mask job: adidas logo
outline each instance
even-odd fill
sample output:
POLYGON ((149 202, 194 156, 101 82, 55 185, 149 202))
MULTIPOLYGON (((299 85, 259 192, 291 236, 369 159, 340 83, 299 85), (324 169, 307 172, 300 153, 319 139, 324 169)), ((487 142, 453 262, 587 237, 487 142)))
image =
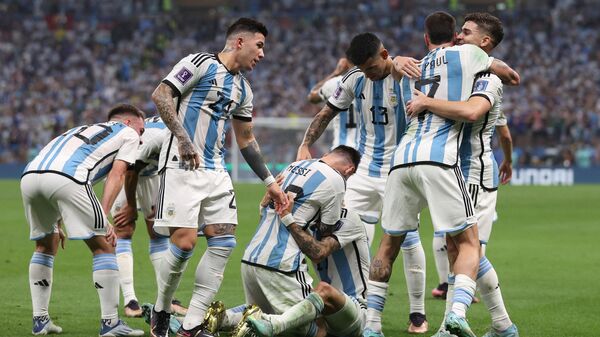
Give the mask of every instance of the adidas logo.
POLYGON ((94 285, 96 289, 103 289, 103 287, 98 283, 96 281, 94 285))
POLYGON ((175 155, 174 155, 171 160, 174 161, 178 161, 178 157, 175 155))
POLYGON ((365 97, 364 93, 361 92, 360 96, 358 97, 361 99, 365 99, 365 97))
POLYGON ((34 285, 42 286, 45 287, 47 287, 51 284, 45 279, 43 279, 39 281, 34 283, 34 285))
POLYGON ((216 79, 213 79, 209 82, 214 86, 218 85, 217 84, 217 83, 216 79))

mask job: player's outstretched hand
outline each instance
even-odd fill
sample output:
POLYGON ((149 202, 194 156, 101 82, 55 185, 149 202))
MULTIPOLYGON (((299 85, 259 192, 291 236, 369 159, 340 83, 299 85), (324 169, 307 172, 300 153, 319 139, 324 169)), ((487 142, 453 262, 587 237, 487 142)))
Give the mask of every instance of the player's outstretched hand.
POLYGON ((417 78, 421 76, 421 70, 419 65, 419 61, 413 58, 409 57, 398 56, 393 59, 394 70, 402 76, 406 76, 412 79, 417 78))
POLYGON ((407 103, 406 108, 407 116, 410 118, 414 117, 425 110, 425 103, 428 98, 425 94, 415 88, 413 91, 414 97, 407 103))
POLYGON ((110 223, 107 223, 107 229, 106 234, 105 236, 107 241, 112 247, 116 247, 116 245, 117 237, 113 227, 110 223))
POLYGON ((283 207, 287 207, 289 202, 285 194, 282 190, 279 184, 275 183, 273 183, 267 187, 267 191, 271 200, 273 200, 275 204, 275 208, 276 210, 283 207))
POLYGON ((308 146, 303 144, 301 144, 298 149, 296 160, 296 161, 303 160, 312 159, 312 157, 308 146))
POLYGON ((504 160, 500 166, 499 169, 499 175, 501 184, 505 185, 510 182, 510 181, 512 177, 512 165, 511 163, 504 160))
POLYGON ((188 139, 178 139, 178 147, 180 158, 183 164, 183 168, 186 170, 194 170, 199 168, 200 162, 200 158, 198 152, 196 152, 195 148, 192 142, 188 139))
POLYGON ((115 226, 119 227, 121 226, 125 226, 135 222, 137 219, 137 212, 136 208, 129 205, 130 204, 126 204, 114 215, 113 219, 115 223, 115 226))
POLYGON ((295 196, 290 192, 288 192, 286 196, 288 203, 285 207, 284 207, 280 205, 276 205, 276 211, 280 218, 283 217, 288 214, 292 213, 292 211, 294 203, 294 198, 295 196))

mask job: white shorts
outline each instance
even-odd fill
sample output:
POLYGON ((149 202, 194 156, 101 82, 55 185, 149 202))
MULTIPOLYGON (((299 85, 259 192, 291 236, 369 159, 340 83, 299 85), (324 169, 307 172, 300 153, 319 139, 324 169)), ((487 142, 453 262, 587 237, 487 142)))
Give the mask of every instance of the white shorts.
MULTIPOLYGON (((136 189, 136 194, 138 210, 142 212, 145 218, 152 220, 154 217, 154 212, 159 185, 160 180, 160 176, 156 175, 155 176, 143 177, 139 177, 136 189)), ((127 202, 124 187, 118 195, 111 209, 111 215, 114 216, 127 202)))
MULTIPOLYGON (((309 273, 305 271, 299 271, 287 274, 248 264, 242 262, 241 269, 242 282, 244 287, 245 298, 247 304, 257 304, 265 314, 281 314, 296 304, 303 300, 311 293, 313 280, 309 273)), ((284 336, 298 336, 302 337, 308 335, 312 325, 308 324, 286 332, 284 336)))
POLYGON ((360 303, 356 298, 351 297, 344 293, 346 300, 343 308, 332 315, 324 316, 327 326, 328 335, 344 337, 361 337, 366 323, 367 307, 366 303, 360 303))
POLYGON ((371 224, 376 224, 379 220, 382 207, 387 177, 372 177, 358 172, 349 177, 347 183, 347 187, 344 199, 345 207, 356 211, 360 216, 362 221, 371 224))
POLYGON ((56 231, 57 222, 61 219, 69 239, 88 239, 97 235, 105 235, 107 220, 99 201, 93 190, 91 184, 79 184, 68 178, 59 174, 47 172, 48 173, 30 173, 23 176, 21 180, 21 191, 26 217, 30 227, 30 240, 38 240, 56 231))
POLYGON ((201 225, 224 224, 232 224, 237 225, 237 213, 234 189, 229 175, 226 171, 200 170, 188 171, 180 169, 166 168, 160 176, 160 184, 156 206, 156 214, 154 228, 155 232, 162 235, 169 235, 168 227, 187 228, 199 229, 201 225))
POLYGON ((497 190, 489 191, 476 184, 469 184, 468 187, 471 197, 475 206, 475 210, 477 217, 477 223, 480 243, 487 244, 491 234, 493 223, 495 219, 495 210, 497 198, 497 190))
POLYGON ((403 235, 408 232, 418 230, 418 214, 425 206, 429 207, 435 233, 457 233, 462 231, 476 223, 472 202, 467 190, 460 168, 449 168, 432 165, 416 165, 393 169, 388 177, 383 205, 382 226, 385 232, 390 235, 403 235))

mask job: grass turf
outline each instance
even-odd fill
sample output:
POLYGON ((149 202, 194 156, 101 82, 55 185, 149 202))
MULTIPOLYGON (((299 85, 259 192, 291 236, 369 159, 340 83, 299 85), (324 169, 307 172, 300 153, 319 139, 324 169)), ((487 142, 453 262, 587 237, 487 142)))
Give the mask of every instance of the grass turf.
MULTIPOLYGON (((499 220, 495 226, 488 250, 488 256, 498 272, 508 310, 523 337, 580 336, 600 336, 600 293, 597 289, 597 279, 600 274, 600 250, 596 244, 600 235, 600 186, 588 185, 568 187, 504 187, 500 189, 498 205, 499 220)), ((24 336, 31 334, 31 303, 28 284, 28 265, 33 249, 33 243, 28 241, 28 227, 25 221, 17 180, 0 180, 0 204, 2 208, 0 227, 3 233, 0 248, 0 293, 3 304, 0 309, 3 326, 0 336, 24 336)), ((54 281, 50 310, 52 319, 64 329, 63 336, 95 336, 99 330, 99 302, 92 282, 91 269, 91 255, 83 242, 69 241, 64 251, 60 250, 55 260, 54 281)), ((258 217, 257 203, 264 189, 261 185, 237 184, 236 189, 239 223, 237 232, 238 244, 227 267, 221 289, 217 297, 230 306, 241 304, 244 298, 240 277, 240 259, 246 244, 254 232, 258 217)), ((384 331, 387 336, 410 336, 405 331, 408 319, 408 302, 400 257, 393 274, 384 314, 384 331)), ((141 302, 154 301, 156 294, 153 270, 148 257, 148 241, 144 225, 140 223, 133 242, 136 292, 141 302)), ((424 211, 421 234, 428 260, 427 273, 426 308, 432 334, 439 324, 443 314, 444 302, 430 298, 430 290, 438 284, 431 251, 432 231, 428 214, 424 211)), ((191 295, 195 268, 206 243, 201 239, 183 277, 176 297, 187 303, 191 295)), ((478 335, 483 335, 489 325, 489 317, 483 304, 474 304, 469 312, 470 325, 478 335)), ((131 326, 148 330, 142 319, 125 319, 131 326)))

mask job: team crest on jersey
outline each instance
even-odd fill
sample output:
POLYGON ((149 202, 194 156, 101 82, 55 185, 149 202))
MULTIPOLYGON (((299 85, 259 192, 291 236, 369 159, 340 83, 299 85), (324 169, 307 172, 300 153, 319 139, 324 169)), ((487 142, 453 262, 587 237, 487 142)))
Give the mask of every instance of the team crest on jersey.
POLYGON ((167 215, 168 217, 172 217, 175 216, 175 205, 172 203, 168 205, 167 210, 167 215))
POLYGON ((488 82, 489 81, 480 80, 478 82, 477 80, 474 91, 483 91, 487 88, 488 82))
POLYGON ((182 67, 182 69, 177 73, 175 77, 182 83, 180 84, 185 84, 192 76, 192 72, 187 69, 188 68, 182 67))
POLYGON ((398 103, 398 99, 396 94, 392 92, 391 92, 389 97, 391 105, 394 106, 396 106, 398 103))

